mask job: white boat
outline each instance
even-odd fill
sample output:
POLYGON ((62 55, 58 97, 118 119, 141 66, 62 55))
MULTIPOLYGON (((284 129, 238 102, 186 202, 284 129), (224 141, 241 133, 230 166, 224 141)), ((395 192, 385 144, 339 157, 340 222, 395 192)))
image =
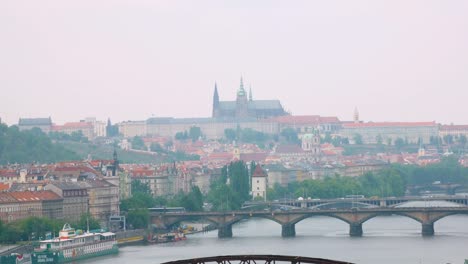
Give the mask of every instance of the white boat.
POLYGON ((118 248, 115 233, 109 232, 85 232, 77 231, 68 224, 65 224, 58 237, 51 239, 40 241, 39 248, 35 249, 31 256, 32 264, 49 263, 65 263, 110 254, 114 254, 118 253, 118 248))

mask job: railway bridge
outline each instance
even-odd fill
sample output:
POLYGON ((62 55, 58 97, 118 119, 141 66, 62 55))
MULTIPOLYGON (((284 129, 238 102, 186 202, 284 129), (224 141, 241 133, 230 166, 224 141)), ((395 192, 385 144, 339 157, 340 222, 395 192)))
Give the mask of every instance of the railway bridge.
POLYGON ((252 218, 264 218, 275 222, 281 225, 281 235, 284 237, 293 237, 296 235, 295 224, 305 219, 316 216, 326 216, 336 218, 349 224, 349 236, 362 236, 363 232, 362 225, 368 220, 378 216, 389 215, 399 215, 413 219, 421 223, 421 234, 424 236, 430 236, 434 235, 434 223, 440 219, 450 215, 461 214, 468 214, 468 207, 444 207, 398 208, 378 207, 376 208, 327 209, 324 210, 302 209, 283 211, 273 211, 269 210, 255 211, 235 211, 213 212, 192 212, 170 213, 151 213, 151 223, 158 228, 168 228, 177 224, 183 221, 202 220, 208 221, 216 225, 218 232, 218 237, 223 238, 232 237, 232 226, 236 223, 242 220, 252 218))

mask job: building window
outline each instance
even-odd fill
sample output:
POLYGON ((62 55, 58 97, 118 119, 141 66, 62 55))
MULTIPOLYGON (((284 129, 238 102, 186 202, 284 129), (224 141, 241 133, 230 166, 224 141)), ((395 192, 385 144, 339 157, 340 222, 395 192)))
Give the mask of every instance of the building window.
POLYGON ((259 180, 257 180, 257 183, 259 183, 259 180))
POLYGON ((257 187, 257 190, 259 190, 259 187, 257 187))

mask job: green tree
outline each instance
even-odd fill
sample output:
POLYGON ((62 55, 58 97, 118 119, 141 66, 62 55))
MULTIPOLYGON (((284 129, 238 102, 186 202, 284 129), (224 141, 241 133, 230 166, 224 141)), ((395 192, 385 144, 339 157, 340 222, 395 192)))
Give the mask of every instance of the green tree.
POLYGON ((170 140, 166 142, 165 141, 164 146, 167 150, 168 149, 172 147, 173 147, 173 142, 174 141, 170 140))
POLYGON ((144 208, 138 208, 140 209, 130 210, 127 214, 126 221, 128 225, 129 225, 136 229, 144 229, 148 227, 149 223, 150 215, 148 209, 144 208))
POLYGON ((354 141, 356 145, 362 145, 363 143, 363 139, 361 134, 357 133, 353 136, 354 141))
POLYGON ((207 199, 213 206, 213 210, 217 211, 236 210, 240 208, 243 202, 239 195, 232 190, 229 186, 224 184, 213 186, 215 187, 209 191, 207 199))
POLYGON ((228 128, 224 130, 224 134, 226 139, 231 142, 237 139, 236 131, 233 129, 228 128))
POLYGON ((376 141, 378 145, 381 145, 383 143, 383 139, 381 135, 382 134, 378 134, 376 137, 376 141))
POLYGON ((249 199, 250 188, 249 179, 249 174, 248 169, 244 161, 238 161, 230 163, 228 171, 228 175, 230 180, 230 185, 232 189, 235 193, 239 194, 239 197, 245 201, 249 199))
POLYGON ((449 134, 448 135, 444 135, 443 138, 444 142, 449 145, 453 144, 453 136, 449 134))
POLYGON ((392 138, 388 137, 390 138, 387 138, 387 145, 390 146, 392 145, 392 138))
POLYGON ((243 142, 250 143, 262 144, 263 143, 268 139, 268 136, 264 133, 254 130, 250 128, 246 128, 241 130, 239 139, 243 142))
MULTIPOLYGON (((150 194, 142 192, 135 192, 137 193, 132 193, 133 195, 131 198, 125 199, 121 201, 120 208, 121 211, 130 211, 131 209, 146 208, 150 208, 157 204, 155 199, 150 194)), ((158 203, 163 203, 164 206, 167 202, 161 199, 158 199, 158 203)))
POLYGON ((70 136, 70 140, 77 142, 88 142, 88 140, 83 134, 81 130, 77 131, 73 131, 70 136))
POLYGON ((237 161, 229 164, 221 169, 221 174, 219 178, 212 181, 209 192, 207 195, 207 200, 213 204, 213 210, 235 210, 240 209, 243 202, 250 199, 250 193, 249 172, 246 164, 242 161, 237 161))
POLYGON ((200 190, 197 186, 194 186, 189 193, 186 194, 182 192, 180 192, 176 195, 172 199, 168 201, 169 206, 174 207, 183 207, 188 211, 202 211, 203 209, 203 196, 200 190))
POLYGON ((148 184, 147 183, 143 183, 139 180, 132 180, 131 185, 131 193, 134 194, 140 193, 147 194, 151 195, 151 190, 148 184))
POLYGON ((186 131, 184 132, 177 132, 175 135, 175 139, 178 140, 186 140, 186 138, 187 140, 186 131))
POLYGON ((467 139, 466 135, 462 134, 459 136, 458 142, 464 147, 465 145, 466 147, 467 139))
POLYGON ((288 143, 295 144, 300 144, 300 139, 299 141, 298 135, 296 130, 292 128, 286 128, 281 131, 281 135, 288 143))
POLYGON ((82 215, 81 215, 79 220, 73 225, 76 229, 87 230, 89 225, 89 230, 100 229, 101 227, 99 221, 92 217, 91 214, 87 213, 82 215))
POLYGON ((194 142, 200 139, 202 136, 201 128, 197 126, 191 126, 189 132, 189 137, 191 138, 192 142, 194 142))
POLYGON ((399 137, 399 138, 396 139, 394 143, 395 147, 399 150, 400 150, 406 145, 404 140, 403 139, 399 137))
POLYGON ((152 143, 150 146, 150 150, 153 152, 162 153, 167 153, 167 151, 158 143, 152 143))
POLYGON ((331 143, 333 142, 333 139, 330 132, 326 132, 324 138, 323 136, 322 142, 331 143))
POLYGON ((22 236, 23 230, 21 230, 20 223, 18 222, 12 222, 10 223, 9 223, 4 226, 4 230, 0 233, 0 242, 3 243, 14 244, 18 242, 23 240, 22 236))
POLYGON ((73 152, 67 150, 61 145, 57 143, 53 143, 49 137, 38 128, 34 128, 30 130, 20 131, 17 126, 12 126, 8 127, 4 124, 0 124, 0 164, 13 163, 29 163, 33 162, 48 163, 67 160, 79 159, 79 157, 73 152))
POLYGON ((132 147, 133 149, 140 150, 145 150, 147 149, 142 138, 138 136, 134 136, 131 141, 132 147))

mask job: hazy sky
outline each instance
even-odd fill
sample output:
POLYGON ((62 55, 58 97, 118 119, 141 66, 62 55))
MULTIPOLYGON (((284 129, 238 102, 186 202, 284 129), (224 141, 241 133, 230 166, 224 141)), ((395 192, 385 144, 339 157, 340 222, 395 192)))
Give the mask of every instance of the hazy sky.
POLYGON ((205 117, 211 114, 214 83, 217 82, 221 100, 234 100, 241 74, 247 86, 251 85, 255 99, 280 99, 286 109, 295 114, 314 114, 338 117, 342 120, 351 120, 356 105, 362 119, 366 121, 436 121, 444 123, 468 124, 468 1, 393 0, 341 1, 326 0, 288 1, 261 0, 203 1, 154 0, 102 1, 38 1, 2 0, 0 6, 0 117, 9 124, 17 123, 19 117, 50 117, 58 124, 91 116, 104 120, 111 116, 112 121, 142 120, 152 116, 205 117))

